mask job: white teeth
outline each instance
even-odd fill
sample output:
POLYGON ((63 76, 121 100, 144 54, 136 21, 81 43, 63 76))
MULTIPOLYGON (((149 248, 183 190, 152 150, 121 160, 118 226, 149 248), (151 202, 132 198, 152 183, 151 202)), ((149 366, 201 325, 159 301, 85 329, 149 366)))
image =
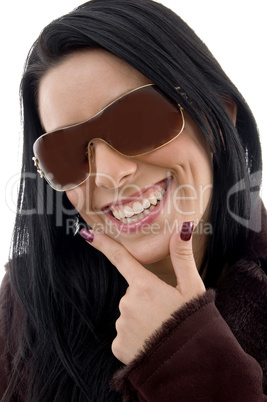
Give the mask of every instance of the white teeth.
POLYGON ((119 220, 124 224, 128 224, 137 222, 146 216, 154 209, 157 204, 163 197, 166 191, 163 189, 156 189, 155 193, 151 193, 148 199, 146 198, 140 201, 135 201, 131 207, 128 205, 121 209, 114 209, 111 206, 111 210, 115 218, 119 220))
POLYGON ((133 206, 133 210, 135 214, 139 214, 143 212, 144 210, 144 209, 143 205, 139 202, 134 202, 133 206))
POLYGON ((119 209, 118 214, 119 212, 119 218, 121 219, 125 217, 125 215, 123 211, 124 210, 119 209))
POLYGON ((144 209, 149 208, 150 204, 149 200, 145 198, 142 203, 144 208, 144 209))
POLYGON ((149 205, 151 206, 143 211, 143 212, 136 215, 134 215, 131 217, 127 217, 121 218, 119 219, 122 223, 127 224, 135 223, 139 221, 149 214, 155 207, 154 205, 149 205))
POLYGON ((156 196, 152 193, 149 197, 149 200, 152 205, 156 205, 157 204, 157 200, 156 196))
POLYGON ((114 216, 115 216, 116 219, 120 219, 120 217, 121 219, 120 214, 118 210, 113 210, 115 211, 112 211, 114 216))
POLYGON ((155 192, 155 195, 157 199, 157 200, 161 200, 163 196, 161 192, 158 190, 155 192))
POLYGON ((143 215, 146 216, 150 213, 149 209, 145 209, 147 210, 144 210, 143 215))
POLYGON ((134 214, 134 212, 132 208, 128 206, 124 207, 123 209, 125 216, 125 217, 129 218, 133 216, 134 214))
POLYGON ((144 213, 140 213, 139 215, 138 213, 138 220, 140 220, 145 216, 144 213))
POLYGON ((127 219, 127 223, 131 224, 129 223, 135 223, 139 220, 137 215, 135 215, 132 217, 127 219))

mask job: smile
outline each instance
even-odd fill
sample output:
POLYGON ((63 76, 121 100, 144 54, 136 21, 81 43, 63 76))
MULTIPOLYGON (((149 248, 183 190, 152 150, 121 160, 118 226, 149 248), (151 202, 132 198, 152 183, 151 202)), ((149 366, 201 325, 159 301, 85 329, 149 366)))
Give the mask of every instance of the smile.
POLYGON ((150 213, 160 201, 163 197, 166 191, 162 188, 163 189, 158 189, 154 190, 149 194, 148 198, 144 198, 139 201, 134 201, 131 207, 128 203, 126 206, 116 207, 111 207, 111 211, 116 219, 126 224, 135 223, 142 219, 150 213))
POLYGON ((109 219, 123 232, 132 232, 139 228, 144 224, 150 224, 160 213, 166 201, 166 194, 173 178, 170 177, 159 182, 152 186, 147 190, 144 191, 135 198, 131 197, 131 201, 124 200, 111 205, 107 208, 104 209, 104 212, 109 219))

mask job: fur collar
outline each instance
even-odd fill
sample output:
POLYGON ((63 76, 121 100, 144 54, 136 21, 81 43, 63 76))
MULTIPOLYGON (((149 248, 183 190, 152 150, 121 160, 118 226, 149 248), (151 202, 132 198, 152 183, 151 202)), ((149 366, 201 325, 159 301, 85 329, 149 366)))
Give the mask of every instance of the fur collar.
POLYGON ((262 228, 260 233, 251 231, 247 243, 246 254, 236 264, 229 268, 217 288, 215 302, 218 309, 225 320, 228 324, 243 349, 260 363, 264 373, 264 388, 267 389, 267 274, 267 219, 266 210, 262 204, 262 211, 261 220, 262 228))

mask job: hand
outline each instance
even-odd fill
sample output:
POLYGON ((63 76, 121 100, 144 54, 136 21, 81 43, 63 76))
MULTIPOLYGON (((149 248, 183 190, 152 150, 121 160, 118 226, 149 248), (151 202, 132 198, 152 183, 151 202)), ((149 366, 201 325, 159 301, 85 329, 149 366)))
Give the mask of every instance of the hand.
MULTIPOLYGON (((103 233, 96 233, 83 229, 80 233, 91 245, 102 252, 120 272, 129 284, 126 293, 122 298, 119 305, 121 315, 116 322, 117 335, 112 344, 112 352, 119 360, 125 364, 129 363, 143 347, 144 343, 152 334, 157 329, 171 316, 171 314, 193 298, 204 293, 205 289, 203 282, 197 270, 192 250, 192 238, 184 242, 178 233, 174 232, 170 240, 170 255, 177 281, 177 285, 175 288, 165 283, 155 275, 147 270, 121 245, 103 233)), ((183 224, 182 233, 191 226, 191 232, 188 237, 191 235, 193 228, 193 222, 183 224)))

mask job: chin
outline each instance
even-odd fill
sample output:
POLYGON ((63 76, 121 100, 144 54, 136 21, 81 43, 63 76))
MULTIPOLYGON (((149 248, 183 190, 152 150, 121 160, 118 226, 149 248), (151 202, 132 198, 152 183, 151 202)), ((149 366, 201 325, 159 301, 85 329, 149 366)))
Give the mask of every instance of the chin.
POLYGON ((147 246, 142 248, 142 246, 141 245, 139 249, 132 249, 132 247, 127 247, 125 244, 124 246, 127 250, 139 263, 143 265, 152 264, 160 261, 169 257, 169 248, 168 243, 165 247, 165 245, 161 245, 161 247, 155 244, 155 248, 147 246))

